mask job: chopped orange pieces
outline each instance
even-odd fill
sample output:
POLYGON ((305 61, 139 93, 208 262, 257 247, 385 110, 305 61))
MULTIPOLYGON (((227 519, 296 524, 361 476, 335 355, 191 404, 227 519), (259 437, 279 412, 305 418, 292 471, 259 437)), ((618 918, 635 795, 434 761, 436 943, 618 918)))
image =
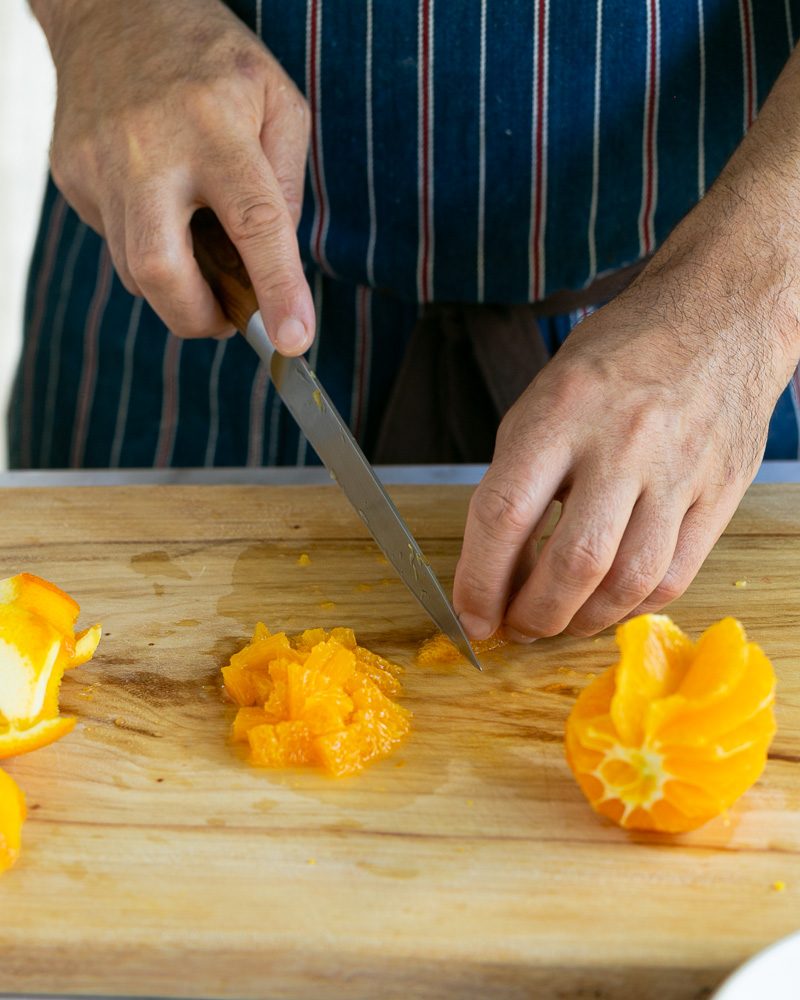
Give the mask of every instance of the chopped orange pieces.
POLYGON ((290 639, 284 632, 273 635, 259 622, 250 643, 232 657, 230 663, 222 669, 225 688, 239 708, 232 731, 234 741, 249 743, 252 764, 281 768, 308 764, 321 766, 336 777, 359 772, 369 761, 385 756, 409 733, 410 713, 391 699, 401 692, 398 676, 400 668, 357 644, 353 631, 344 628, 308 630, 290 639))
POLYGON ((728 617, 709 627, 695 644, 667 616, 642 614, 616 629, 621 660, 594 680, 579 696, 566 725, 566 758, 580 786, 593 808, 625 828, 678 833, 696 828, 728 809, 761 775, 775 727, 773 710, 775 677, 770 661, 756 644, 748 642, 741 623, 728 617))
MULTIPOLYGON (((65 670, 86 663, 92 656, 101 638, 101 627, 97 625, 76 634, 75 625, 80 609, 73 599, 53 584, 30 574, 25 573, 0 581, 0 759, 16 756, 42 747, 67 734, 76 723, 74 718, 60 716, 58 701, 61 680, 65 670)), ((19 850, 19 833, 24 815, 24 801, 22 794, 9 776, 0 771, 0 871, 12 864, 19 850)))
MULTIPOLYGON (((449 637, 442 633, 436 633, 422 644, 416 655, 417 664, 423 666, 431 666, 452 664, 467 661, 449 637)), ((508 641, 499 630, 488 638, 470 643, 474 652, 479 655, 506 645, 508 641)))

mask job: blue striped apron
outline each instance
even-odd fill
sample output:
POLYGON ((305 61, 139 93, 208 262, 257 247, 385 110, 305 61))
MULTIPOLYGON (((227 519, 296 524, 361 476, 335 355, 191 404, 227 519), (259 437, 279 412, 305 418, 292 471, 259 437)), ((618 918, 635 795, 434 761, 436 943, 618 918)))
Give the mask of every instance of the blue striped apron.
MULTIPOLYGON (((556 290, 585 288, 598 276, 649 255, 704 193, 747 130, 794 45, 800 24, 800 0, 414 0, 288 0, 228 0, 233 11, 259 34, 311 102, 313 129, 299 241, 320 322, 310 361, 369 453, 421 303, 436 301, 520 303, 538 301, 556 290)), ((115 276, 105 244, 69 208, 51 182, 47 189, 27 294, 24 346, 9 410, 10 463, 14 468, 287 465, 315 461, 245 341, 181 341, 172 337, 145 303, 128 295, 115 276)), ((770 429, 767 458, 798 458, 800 381, 796 377, 778 401, 770 429)), ((582 314, 542 321, 545 340, 554 352, 582 314)))

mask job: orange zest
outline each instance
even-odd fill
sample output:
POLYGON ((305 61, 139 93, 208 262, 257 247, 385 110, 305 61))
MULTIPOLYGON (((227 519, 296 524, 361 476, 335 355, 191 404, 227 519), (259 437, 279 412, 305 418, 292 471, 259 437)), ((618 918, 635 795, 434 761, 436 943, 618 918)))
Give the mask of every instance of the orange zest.
POLYGON ((402 692, 398 678, 401 668, 357 644, 353 631, 345 628, 307 630, 292 639, 282 632, 273 635, 259 622, 250 643, 232 657, 222 671, 226 692, 239 707, 232 729, 233 741, 249 743, 251 764, 280 768, 311 764, 319 766, 337 777, 357 773, 370 761, 387 755, 407 734, 410 728, 410 713, 391 699, 402 692))
MULTIPOLYGON (((101 637, 101 627, 96 625, 75 634, 75 625, 80 609, 75 601, 52 583, 27 573, 0 581, 0 760, 39 749, 67 734, 74 727, 76 719, 59 715, 59 690, 64 671, 87 662, 92 657, 101 637)), ((14 863, 19 851, 20 831, 25 813, 23 794, 8 775, 0 770, 0 872, 14 863)))
POLYGON ((776 729, 773 712, 775 677, 771 663, 757 644, 748 641, 741 623, 730 617, 715 623, 694 644, 667 616, 642 614, 617 628, 620 661, 595 679, 578 697, 566 726, 566 752, 569 765, 592 807, 624 828, 678 833, 696 828, 725 811, 756 782, 765 767, 767 751, 776 729))

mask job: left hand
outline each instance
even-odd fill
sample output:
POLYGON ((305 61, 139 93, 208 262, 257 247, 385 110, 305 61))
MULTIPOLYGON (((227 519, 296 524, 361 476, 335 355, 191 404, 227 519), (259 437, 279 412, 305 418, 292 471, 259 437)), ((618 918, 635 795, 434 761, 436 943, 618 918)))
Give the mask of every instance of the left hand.
POLYGON ((721 190, 687 218, 628 291, 582 323, 505 417, 499 430, 493 463, 472 498, 454 588, 454 604, 471 639, 486 637, 501 625, 518 642, 561 633, 591 635, 633 613, 657 610, 683 593, 730 519, 759 466, 773 408, 798 359, 781 332, 797 324, 787 281, 766 279, 745 249, 752 236, 752 209, 721 190), (536 528, 554 497, 563 501, 561 519, 537 558, 532 557, 536 528), (708 226, 709 211, 720 223, 708 226))

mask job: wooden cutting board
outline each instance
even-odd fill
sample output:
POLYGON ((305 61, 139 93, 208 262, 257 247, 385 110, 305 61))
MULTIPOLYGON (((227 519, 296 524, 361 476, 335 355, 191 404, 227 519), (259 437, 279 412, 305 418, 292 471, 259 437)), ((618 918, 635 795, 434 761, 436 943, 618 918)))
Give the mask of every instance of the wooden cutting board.
MULTIPOLYGON (((594 816, 568 773, 561 746, 564 722, 576 695, 594 673, 616 660, 613 632, 588 640, 561 638, 490 655, 483 676, 468 667, 424 670, 413 665, 414 651, 431 629, 336 488, 281 487, 30 488, 0 491, 0 577, 25 569, 53 579, 81 601, 84 624, 102 620, 105 635, 94 661, 66 676, 62 708, 80 719, 75 732, 56 745, 9 763, 8 770, 26 791, 30 809, 21 861, 0 880, 0 991, 245 998, 503 997, 700 998, 756 950, 800 927, 800 486, 754 487, 674 615, 693 636, 724 614, 737 615, 772 658, 779 677, 778 730, 764 777, 729 816, 681 838, 626 833, 594 816), (406 702, 415 715, 413 736, 395 755, 356 778, 336 781, 314 773, 255 771, 226 740, 233 710, 221 697, 218 671, 260 618, 274 628, 351 625, 364 644, 406 665, 406 702)), ((392 491, 436 569, 451 584, 469 490, 416 486, 392 491)))

